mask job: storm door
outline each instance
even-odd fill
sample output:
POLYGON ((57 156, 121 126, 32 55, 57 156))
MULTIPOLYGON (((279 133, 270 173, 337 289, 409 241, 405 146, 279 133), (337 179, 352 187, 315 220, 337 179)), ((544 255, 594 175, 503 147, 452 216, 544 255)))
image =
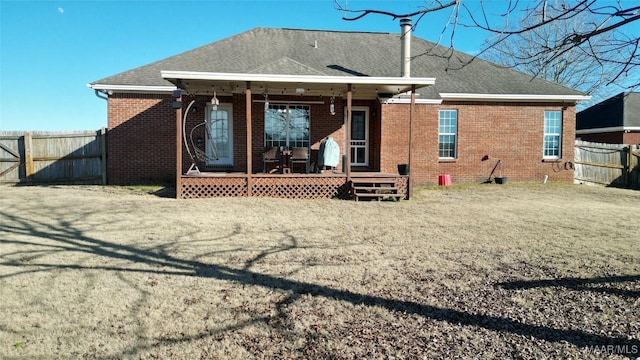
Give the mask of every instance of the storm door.
POLYGON ((360 108, 354 107, 352 111, 351 138, 350 148, 351 154, 351 165, 358 166, 368 166, 368 150, 369 146, 368 141, 369 123, 368 114, 368 108, 360 108))
POLYGON ((232 126, 233 120, 231 104, 219 104, 215 110, 210 104, 207 108, 207 130, 206 149, 208 161, 206 165, 233 165, 233 131, 232 126))

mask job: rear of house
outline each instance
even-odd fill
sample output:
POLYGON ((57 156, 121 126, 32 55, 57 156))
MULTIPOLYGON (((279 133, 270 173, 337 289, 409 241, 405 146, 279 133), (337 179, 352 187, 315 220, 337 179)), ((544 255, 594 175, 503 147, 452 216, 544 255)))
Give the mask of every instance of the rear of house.
POLYGON ((259 194, 295 197, 295 192, 322 193, 321 197, 349 194, 348 183, 365 177, 372 186, 386 178, 408 197, 413 186, 435 184, 440 174, 448 174, 454 183, 487 181, 492 173, 517 181, 541 180, 545 175, 556 181, 572 181, 573 144, 575 137, 575 104, 587 98, 576 91, 505 68, 458 52, 447 55, 450 50, 418 38, 411 39, 410 51, 403 51, 401 34, 257 28, 205 46, 88 84, 97 92, 107 95, 109 131, 108 154, 108 180, 110 184, 174 181, 180 186, 200 196, 248 196, 259 194), (263 162, 265 152, 274 149, 305 148, 309 155, 307 163, 293 167, 291 173, 279 174, 282 164, 263 162), (341 156, 336 167, 321 173, 320 148, 328 137, 336 141, 341 156), (398 165, 408 165, 408 175, 398 173, 398 165), (410 68, 401 58, 401 53, 411 57, 410 68))

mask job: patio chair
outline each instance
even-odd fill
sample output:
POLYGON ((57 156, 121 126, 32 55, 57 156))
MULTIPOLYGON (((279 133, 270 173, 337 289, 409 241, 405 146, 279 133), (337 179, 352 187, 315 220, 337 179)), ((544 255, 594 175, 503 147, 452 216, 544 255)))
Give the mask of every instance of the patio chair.
POLYGON ((274 164, 279 165, 280 159, 278 152, 278 148, 276 147, 271 147, 266 150, 263 154, 263 172, 267 174, 268 170, 267 164, 271 164, 276 163, 274 164))
POLYGON ((310 158, 309 153, 309 149, 306 147, 293 147, 291 154, 291 164, 292 168, 295 164, 304 164, 304 173, 309 173, 309 160, 310 158))

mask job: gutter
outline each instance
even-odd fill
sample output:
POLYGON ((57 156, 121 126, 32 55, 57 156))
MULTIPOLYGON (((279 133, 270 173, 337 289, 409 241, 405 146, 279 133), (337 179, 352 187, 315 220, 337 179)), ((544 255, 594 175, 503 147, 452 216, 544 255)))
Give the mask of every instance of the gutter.
POLYGON ((623 132, 640 131, 640 127, 633 127, 619 126, 617 127, 610 127, 596 128, 584 129, 576 130, 576 134, 580 134, 578 135, 585 134, 601 133, 618 132, 623 132))
POLYGON ((133 92, 156 93, 171 93, 178 88, 174 86, 160 86, 138 85, 118 85, 96 84, 91 84, 91 83, 86 86, 92 89, 97 90, 111 94, 115 92, 133 92))
MULTIPOLYGON (((378 96, 380 103, 387 104, 411 104, 411 98, 399 98, 395 97, 387 98, 378 96)), ((415 99, 415 104, 438 105, 442 104, 442 99, 422 99, 419 98, 415 99)))
POLYGON ((585 95, 542 95, 520 94, 490 94, 468 93, 439 93, 440 97, 444 100, 453 101, 489 101, 493 102, 506 101, 522 101, 541 102, 550 101, 554 102, 559 101, 576 102, 587 101, 591 99, 591 96, 585 95))

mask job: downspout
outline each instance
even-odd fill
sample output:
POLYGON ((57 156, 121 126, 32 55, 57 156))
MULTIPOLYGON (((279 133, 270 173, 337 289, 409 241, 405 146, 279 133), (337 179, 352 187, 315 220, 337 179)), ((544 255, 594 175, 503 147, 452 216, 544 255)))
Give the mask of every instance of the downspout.
POLYGON ((102 92, 96 89, 94 89, 95 95, 97 97, 104 100, 108 100, 108 96, 104 96, 102 92))
MULTIPOLYGON (((101 147, 102 155, 101 159, 102 167, 102 184, 106 186, 108 181, 107 172, 108 169, 107 164, 107 148, 106 141, 107 129, 103 127, 100 131, 101 147)), ((106 94, 94 88, 95 96, 108 102, 108 91, 106 94)))

